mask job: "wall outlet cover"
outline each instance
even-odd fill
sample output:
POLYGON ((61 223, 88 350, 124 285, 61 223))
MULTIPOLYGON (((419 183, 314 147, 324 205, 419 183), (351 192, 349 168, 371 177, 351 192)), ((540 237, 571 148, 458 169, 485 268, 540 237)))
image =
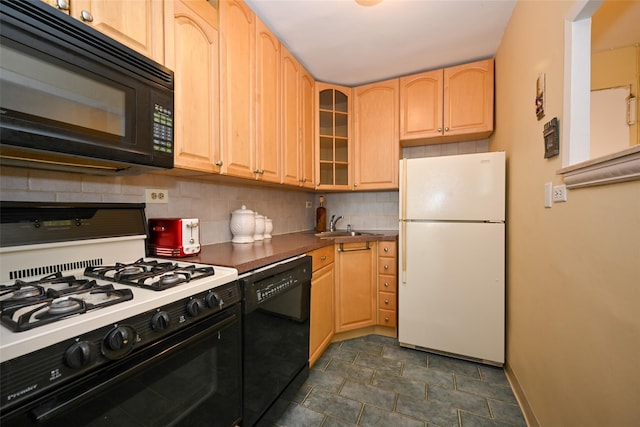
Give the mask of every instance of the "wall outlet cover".
POLYGON ((164 189, 145 189, 145 202, 151 204, 164 204, 168 203, 168 190, 164 189))
POLYGON ((553 187, 553 201, 556 202, 566 202, 567 200, 567 189, 565 184, 561 184, 563 185, 558 185, 553 187))

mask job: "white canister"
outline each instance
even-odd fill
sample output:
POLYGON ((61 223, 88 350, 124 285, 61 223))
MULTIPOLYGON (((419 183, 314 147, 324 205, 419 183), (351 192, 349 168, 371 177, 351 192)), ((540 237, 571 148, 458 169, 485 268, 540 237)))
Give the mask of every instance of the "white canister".
POLYGON ((272 219, 265 217, 265 222, 264 239, 270 239, 272 238, 273 224, 272 219))
POLYGON ((255 228, 253 237, 254 241, 259 241, 264 240, 265 222, 265 216, 261 215, 256 212, 255 215, 255 228))
POLYGON ((232 235, 232 243, 253 243, 254 239, 255 225, 255 213, 251 210, 247 209, 245 205, 242 205, 241 208, 234 211, 232 213, 230 224, 230 228, 232 235))

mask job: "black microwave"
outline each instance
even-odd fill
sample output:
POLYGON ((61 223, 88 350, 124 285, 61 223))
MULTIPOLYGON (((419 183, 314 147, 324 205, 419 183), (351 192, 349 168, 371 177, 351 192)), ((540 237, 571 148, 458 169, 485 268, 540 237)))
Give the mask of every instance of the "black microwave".
POLYGON ((0 0, 0 165, 101 174, 132 174, 173 167, 174 151, 174 75, 172 71, 75 19, 40 1, 0 0))

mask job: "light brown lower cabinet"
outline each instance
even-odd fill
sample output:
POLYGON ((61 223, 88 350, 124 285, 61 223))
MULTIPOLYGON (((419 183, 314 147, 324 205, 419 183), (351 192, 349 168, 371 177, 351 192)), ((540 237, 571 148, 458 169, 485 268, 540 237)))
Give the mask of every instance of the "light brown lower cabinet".
POLYGON ((331 245, 313 251, 308 254, 312 256, 312 267, 310 321, 310 341, 309 360, 311 367, 316 362, 329 345, 335 333, 334 312, 334 247, 331 245))
POLYGON ((378 316, 377 323, 382 326, 393 327, 397 327, 397 244, 393 241, 378 241, 378 316))
POLYGON ((376 275, 377 251, 377 243, 373 242, 356 242, 335 244, 336 284, 336 332, 341 332, 377 325, 377 279, 376 275))

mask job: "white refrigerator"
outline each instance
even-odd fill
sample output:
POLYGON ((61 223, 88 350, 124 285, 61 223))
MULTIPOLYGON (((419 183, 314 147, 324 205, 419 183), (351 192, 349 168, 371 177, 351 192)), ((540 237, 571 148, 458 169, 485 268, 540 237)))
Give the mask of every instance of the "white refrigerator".
POLYGON ((485 153, 400 160, 398 325, 398 337, 401 346, 436 352, 495 365, 504 364, 505 307, 505 152, 485 153))

